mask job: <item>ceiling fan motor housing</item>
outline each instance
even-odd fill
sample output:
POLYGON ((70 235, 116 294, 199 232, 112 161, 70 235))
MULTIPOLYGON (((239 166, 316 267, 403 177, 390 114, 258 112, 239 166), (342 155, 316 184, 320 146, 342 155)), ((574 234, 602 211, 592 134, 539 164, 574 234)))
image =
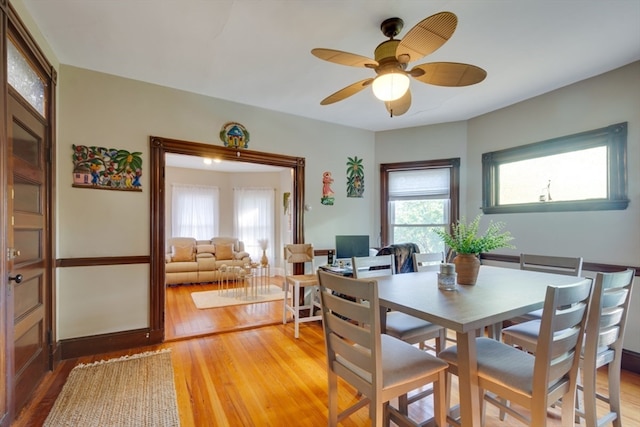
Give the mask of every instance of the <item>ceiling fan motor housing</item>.
POLYGON ((375 69, 376 73, 380 74, 391 69, 405 70, 407 65, 406 63, 400 63, 395 56, 398 44, 400 43, 400 40, 387 40, 378 45, 375 50, 375 59, 379 65, 375 69))

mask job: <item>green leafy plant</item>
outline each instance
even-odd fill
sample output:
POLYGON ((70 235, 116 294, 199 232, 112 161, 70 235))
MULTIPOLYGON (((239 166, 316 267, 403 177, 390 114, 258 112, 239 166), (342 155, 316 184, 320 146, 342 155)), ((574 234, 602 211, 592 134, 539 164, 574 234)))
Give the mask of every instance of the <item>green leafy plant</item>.
POLYGON ((505 224, 501 222, 495 222, 491 221, 486 231, 483 235, 478 234, 479 225, 482 215, 478 215, 472 222, 467 223, 464 217, 456 223, 452 224, 450 233, 444 230, 438 229, 433 230, 443 241, 449 248, 459 254, 476 254, 485 253, 500 248, 516 248, 509 242, 514 239, 509 231, 503 231, 505 224))

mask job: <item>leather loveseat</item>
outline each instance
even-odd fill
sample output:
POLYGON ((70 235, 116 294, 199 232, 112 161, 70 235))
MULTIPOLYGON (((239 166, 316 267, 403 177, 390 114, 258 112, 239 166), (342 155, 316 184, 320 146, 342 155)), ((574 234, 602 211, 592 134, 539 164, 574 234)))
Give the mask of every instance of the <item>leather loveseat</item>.
POLYGON ((233 267, 245 266, 252 263, 248 253, 244 251, 244 243, 233 237, 215 237, 209 240, 198 240, 188 237, 176 237, 168 239, 167 246, 167 253, 165 257, 165 285, 171 285, 214 282, 232 274, 233 267))

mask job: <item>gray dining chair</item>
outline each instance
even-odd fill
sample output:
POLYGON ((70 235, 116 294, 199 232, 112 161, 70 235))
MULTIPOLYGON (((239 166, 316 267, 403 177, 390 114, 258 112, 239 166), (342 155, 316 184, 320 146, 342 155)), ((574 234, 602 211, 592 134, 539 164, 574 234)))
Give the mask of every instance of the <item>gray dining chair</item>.
MULTIPOLYGON (((582 267, 583 261, 582 257, 572 257, 554 256, 530 254, 520 254, 520 269, 524 270, 542 272, 566 275, 579 277, 582 272, 582 267)), ((542 316, 542 310, 540 309, 528 313, 509 320, 509 324, 516 324, 526 322, 532 320, 539 320, 542 316)), ((508 340, 510 339, 509 335, 502 334, 502 338, 508 340)), ((498 331, 496 336, 497 340, 500 336, 500 331, 498 331)))
POLYGON ((436 252, 432 253, 427 252, 423 253, 413 253, 413 264, 415 272, 434 271, 439 271, 440 267, 440 264, 444 263, 445 259, 444 252, 436 252))
POLYGON ((436 357, 394 337, 380 333, 380 311, 377 282, 372 279, 356 279, 319 271, 318 273, 328 373, 328 425, 334 427, 342 420, 368 404, 372 426, 389 425, 389 419, 400 425, 417 425, 409 418, 406 405, 395 408, 388 402, 393 399, 406 400, 409 392, 432 384, 434 416, 437 425, 444 426, 446 417, 444 403, 446 363, 436 357), (340 411, 338 405, 338 376, 354 387, 362 397, 356 403, 340 411), (355 300, 345 299, 344 294, 355 300))
MULTIPOLYGON (((443 327, 407 314, 396 311, 388 311, 386 318, 386 326, 385 333, 412 344, 418 344, 421 349, 429 349, 433 351, 437 354, 446 347, 446 331, 443 327), (433 339, 436 339, 435 345, 431 346, 425 343, 433 339)), ((394 255, 379 255, 368 257, 356 257, 352 258, 353 277, 358 279, 370 277, 376 277, 395 274, 394 255)))
MULTIPOLYGON (((577 415, 585 420, 587 427, 595 427, 613 423, 613 427, 621 427, 620 378, 621 361, 624 335, 635 273, 634 268, 623 271, 610 273, 597 273, 588 318, 582 355, 580 361, 581 383, 578 383, 578 389, 584 393, 577 401, 577 415), (607 365, 608 387, 608 397, 596 392, 597 369, 607 365), (604 401, 609 407, 608 412, 598 417, 596 400, 604 401)), ((540 334, 540 321, 534 320, 507 328, 503 333, 508 333, 521 349, 536 355, 540 334)))
MULTIPOLYGON (((564 286, 547 286, 542 318, 540 322, 538 351, 535 356, 494 339, 482 337, 476 338, 477 352, 477 373, 479 387, 483 398, 481 408, 484 415, 484 402, 491 403, 520 421, 533 427, 543 427, 547 425, 547 408, 559 400, 573 404, 562 406, 562 425, 573 425, 575 414, 575 401, 578 370, 589 303, 592 287, 592 279, 580 279, 576 284, 564 286), (530 418, 518 412, 506 402, 513 402, 530 411, 530 418)), ((452 346, 442 351, 438 356, 449 363, 449 373, 457 375, 458 369, 458 346, 452 346)), ((447 381, 447 400, 449 400, 450 381, 447 381)))

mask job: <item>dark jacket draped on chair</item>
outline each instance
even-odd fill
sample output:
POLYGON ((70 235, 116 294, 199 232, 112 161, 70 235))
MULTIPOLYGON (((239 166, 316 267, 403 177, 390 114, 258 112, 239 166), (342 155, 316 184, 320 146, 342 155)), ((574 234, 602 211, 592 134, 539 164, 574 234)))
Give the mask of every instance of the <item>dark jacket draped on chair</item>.
POLYGON ((413 263, 413 253, 419 253, 420 251, 418 245, 414 243, 401 243, 397 244, 394 244, 381 248, 376 255, 394 255, 396 273, 407 273, 415 271, 413 263))

